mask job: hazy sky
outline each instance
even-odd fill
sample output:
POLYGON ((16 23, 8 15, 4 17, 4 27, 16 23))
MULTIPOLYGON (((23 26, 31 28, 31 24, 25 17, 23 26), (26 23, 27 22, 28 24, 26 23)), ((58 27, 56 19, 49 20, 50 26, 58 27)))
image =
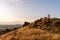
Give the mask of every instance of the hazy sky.
POLYGON ((60 0, 0 0, 0 22, 18 22, 31 21, 35 20, 41 17, 47 16, 48 13, 49 15, 50 13, 51 17, 56 17, 60 18, 60 0))

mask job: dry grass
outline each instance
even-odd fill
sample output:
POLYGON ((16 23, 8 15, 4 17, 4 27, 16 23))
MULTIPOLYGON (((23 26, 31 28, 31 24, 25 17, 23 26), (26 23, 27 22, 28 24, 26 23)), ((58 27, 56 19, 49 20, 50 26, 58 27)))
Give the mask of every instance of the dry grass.
POLYGON ((35 29, 37 28, 33 29, 33 28, 29 29, 28 27, 23 27, 25 28, 21 28, 14 31, 8 33, 1 36, 0 35, 0 40, 60 40, 60 34, 56 34, 50 33, 47 31, 46 31, 39 29, 35 29))

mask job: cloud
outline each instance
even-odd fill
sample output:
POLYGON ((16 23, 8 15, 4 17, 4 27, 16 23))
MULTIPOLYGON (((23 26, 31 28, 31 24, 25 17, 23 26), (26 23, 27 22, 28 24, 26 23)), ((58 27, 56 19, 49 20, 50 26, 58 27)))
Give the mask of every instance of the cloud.
POLYGON ((15 6, 19 6, 23 5, 23 1, 21 0, 7 0, 5 1, 7 5, 15 6))

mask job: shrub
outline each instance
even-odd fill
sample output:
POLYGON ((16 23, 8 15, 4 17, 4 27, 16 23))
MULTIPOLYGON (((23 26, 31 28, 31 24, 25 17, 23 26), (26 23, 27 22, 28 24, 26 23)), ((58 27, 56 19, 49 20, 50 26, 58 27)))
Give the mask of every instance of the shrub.
POLYGON ((9 29, 4 30, 7 32, 8 32, 11 30, 9 29))
POLYGON ((53 26, 59 26, 60 25, 60 21, 57 20, 53 22, 52 25, 53 26))
POLYGON ((26 26, 30 24, 29 22, 24 22, 23 26, 26 26))
POLYGON ((12 29, 15 30, 19 28, 17 28, 12 29))

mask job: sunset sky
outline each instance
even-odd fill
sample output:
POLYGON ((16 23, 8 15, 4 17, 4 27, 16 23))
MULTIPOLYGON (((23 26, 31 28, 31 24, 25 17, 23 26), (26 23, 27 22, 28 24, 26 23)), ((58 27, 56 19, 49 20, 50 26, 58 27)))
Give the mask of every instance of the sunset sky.
POLYGON ((0 0, 0 22, 18 22, 19 23, 20 22, 21 23, 25 21, 29 21, 30 22, 42 17, 47 16, 49 13, 51 16, 52 17, 56 17, 60 18, 60 0, 0 0))

